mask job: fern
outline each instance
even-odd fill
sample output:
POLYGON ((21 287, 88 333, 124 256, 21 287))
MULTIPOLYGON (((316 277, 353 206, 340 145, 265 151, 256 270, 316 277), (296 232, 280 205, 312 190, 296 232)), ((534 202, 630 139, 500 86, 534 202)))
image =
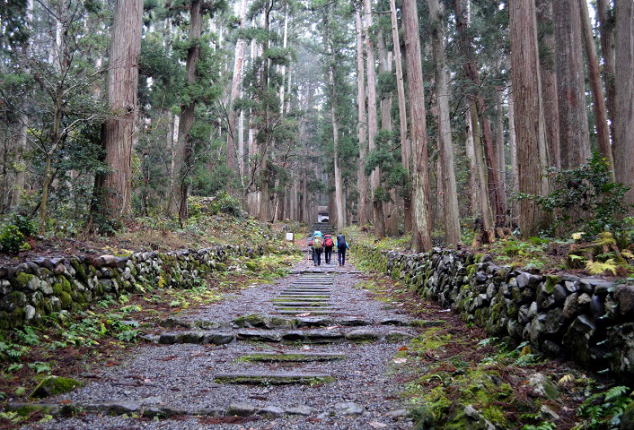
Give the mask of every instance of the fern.
POLYGON ((614 275, 616 275, 617 266, 614 259, 609 259, 605 262, 593 261, 588 261, 586 264, 586 270, 592 275, 600 275, 606 272, 610 272, 614 275))

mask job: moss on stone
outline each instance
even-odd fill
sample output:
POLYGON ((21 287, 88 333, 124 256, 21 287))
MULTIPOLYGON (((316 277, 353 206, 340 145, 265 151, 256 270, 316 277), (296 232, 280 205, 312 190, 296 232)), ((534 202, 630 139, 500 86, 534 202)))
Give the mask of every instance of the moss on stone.
POLYGON ((36 276, 24 272, 20 272, 15 276, 14 280, 19 287, 22 288, 26 288, 29 283, 36 276))
POLYGON ((267 325, 267 320, 264 316, 257 314, 248 314, 250 315, 245 315, 237 318, 232 321, 236 326, 240 327, 249 328, 247 327, 265 328, 267 325))
POLYGON ((544 287, 544 291, 550 294, 554 293, 555 288, 557 284, 561 281, 561 278, 557 276, 553 275, 547 275, 546 278, 545 286, 544 287))
POLYGON ((68 309, 72 308, 73 302, 73 300, 70 294, 64 291, 62 291, 59 295, 60 300, 63 308, 68 309))
POLYGON ((76 388, 85 385, 81 382, 71 378, 54 376, 48 376, 43 379, 36 387, 30 395, 31 398, 41 398, 65 393, 71 391, 76 388))

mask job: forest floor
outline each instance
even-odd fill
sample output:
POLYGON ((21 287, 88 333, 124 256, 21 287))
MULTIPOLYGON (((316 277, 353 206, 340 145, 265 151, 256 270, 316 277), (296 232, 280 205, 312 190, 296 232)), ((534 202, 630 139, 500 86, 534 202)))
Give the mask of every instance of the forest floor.
POLYGON ((18 264, 26 260, 44 257, 79 256, 96 256, 106 254, 112 254, 118 256, 126 256, 138 251, 169 251, 181 248, 198 249, 220 244, 245 245, 255 246, 264 245, 282 250, 292 250, 292 246, 278 239, 282 230, 297 231, 300 226, 296 223, 280 223, 272 224, 258 221, 248 217, 239 217, 222 213, 214 215, 201 214, 190 218, 185 225, 181 226, 176 221, 162 218, 137 218, 128 222, 114 235, 71 234, 63 229, 41 236, 28 238, 29 247, 15 255, 0 253, 0 266, 18 264))
MULTIPOLYGON (((468 326, 455 315, 417 297, 389 278, 357 272, 353 265, 313 267, 305 257, 261 257, 258 272, 235 273, 198 291, 185 290, 166 297, 156 290, 144 297, 130 297, 125 304, 110 304, 110 308, 94 312, 92 319, 108 323, 107 317, 137 321, 138 333, 130 339, 115 330, 101 337, 90 337, 88 328, 70 355, 50 351, 46 359, 57 362, 44 372, 76 378, 84 387, 42 400, 43 408, 23 407, 18 403, 32 387, 24 381, 22 371, 36 372, 36 365, 16 370, 12 385, 3 388, 14 394, 16 383, 22 383, 22 396, 7 395, 16 413, 8 409, 0 415, 4 428, 47 429, 203 429, 392 429, 429 428, 568 429, 583 420, 577 413, 580 404, 592 393, 606 387, 574 366, 536 356, 527 346, 510 351, 488 339, 482 330, 468 326), (295 265, 288 275, 272 283, 264 277, 291 263, 295 265)), ((44 350, 54 341, 43 332, 33 332, 41 344, 32 351, 44 350)), ((232 272, 245 263, 235 262, 232 272)))

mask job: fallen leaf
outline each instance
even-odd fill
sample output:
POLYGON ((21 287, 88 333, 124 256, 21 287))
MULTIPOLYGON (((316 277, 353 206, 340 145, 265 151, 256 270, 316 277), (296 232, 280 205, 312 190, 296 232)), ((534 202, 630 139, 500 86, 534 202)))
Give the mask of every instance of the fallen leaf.
POLYGON ((407 358, 396 358, 392 360, 394 361, 393 362, 397 364, 402 364, 407 362, 407 358))
POLYGON ((403 346, 399 348, 398 351, 407 351, 409 348, 407 346, 403 346))

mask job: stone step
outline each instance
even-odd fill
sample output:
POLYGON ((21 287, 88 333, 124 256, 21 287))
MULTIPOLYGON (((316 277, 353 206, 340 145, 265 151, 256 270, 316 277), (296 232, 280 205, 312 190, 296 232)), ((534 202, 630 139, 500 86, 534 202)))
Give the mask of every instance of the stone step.
POLYGON ((339 308, 325 307, 312 307, 308 306, 308 307, 304 306, 300 307, 299 306, 295 307, 276 307, 275 310, 277 312, 290 312, 294 314, 298 314, 309 313, 313 314, 317 312, 323 313, 327 314, 339 311, 339 308))
MULTIPOLYGON (((200 329, 207 333, 211 330, 221 327, 224 329, 230 328, 231 325, 242 328, 279 329, 287 329, 307 327, 326 327, 335 325, 351 327, 354 326, 365 326, 382 325, 418 327, 426 328, 429 327, 442 326, 445 322, 441 320, 419 320, 415 319, 411 320, 400 318, 387 318, 379 320, 371 320, 355 317, 332 318, 318 317, 307 317, 287 318, 268 315, 250 314, 235 319, 231 322, 219 322, 208 320, 183 320, 171 317, 160 322, 159 325, 163 327, 179 327, 191 329, 200 329)), ((301 301, 308 301, 310 300, 301 297, 301 301)), ((299 300, 299 297, 293 297, 294 300, 299 300)))
POLYGON ((155 418, 164 419, 172 417, 198 416, 211 417, 248 417, 267 416, 274 417, 283 415, 296 416, 309 416, 316 413, 315 409, 305 405, 300 405, 288 407, 279 407, 274 405, 258 406, 246 403, 232 403, 226 407, 208 407, 192 410, 166 405, 158 397, 135 400, 123 400, 69 403, 21 403, 15 402, 7 405, 6 411, 16 412, 20 415, 30 415, 35 412, 39 412, 44 415, 67 417, 83 415, 87 413, 111 415, 133 415, 148 418, 155 418))
POLYGON ((312 301, 277 301, 272 304, 277 307, 284 307, 282 308, 291 307, 326 307, 330 305, 330 301, 320 301, 316 302, 312 301))
POLYGON ((317 362, 341 360, 346 358, 345 354, 326 353, 308 353, 299 351, 301 352, 287 352, 283 353, 259 352, 243 355, 237 359, 239 361, 254 362, 280 362, 278 363, 291 362, 301 363, 308 362, 317 362))
POLYGON ((251 372, 243 373, 225 373, 216 375, 213 380, 217 383, 226 384, 263 385, 265 386, 276 385, 287 385, 291 384, 310 385, 317 385, 327 383, 334 382, 335 378, 327 374, 319 373, 301 373, 279 372, 263 373, 251 372))
POLYGON ((293 295, 291 296, 279 296, 271 301, 274 303, 286 302, 294 300, 300 300, 303 302, 330 303, 330 298, 326 296, 323 298, 316 298, 312 296, 298 295, 293 295))
POLYGON ((295 315, 297 316, 302 314, 319 315, 329 315, 334 312, 328 311, 315 311, 317 310, 302 312, 304 311, 290 310, 279 310, 275 312, 280 315, 295 315))
POLYGON ((233 342, 236 338, 234 334, 223 332, 215 332, 197 330, 193 331, 188 331, 165 333, 160 334, 156 343, 163 344, 195 343, 198 344, 207 344, 224 345, 233 342))
POLYGON ((281 293, 290 293, 294 292, 299 293, 304 293, 325 294, 330 294, 332 291, 332 289, 326 289, 306 288, 288 288, 281 290, 280 294, 281 293))

